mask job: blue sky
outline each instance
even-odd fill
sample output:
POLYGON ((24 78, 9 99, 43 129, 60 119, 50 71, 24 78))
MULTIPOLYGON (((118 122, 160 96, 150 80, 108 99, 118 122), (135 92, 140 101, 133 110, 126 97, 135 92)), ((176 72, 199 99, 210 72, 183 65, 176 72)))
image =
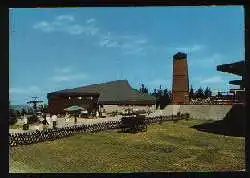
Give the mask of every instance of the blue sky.
POLYGON ((172 57, 177 51, 187 52, 190 84, 195 88, 209 86, 213 91, 220 90, 226 91, 237 86, 229 86, 228 81, 239 77, 229 74, 216 71, 216 65, 233 62, 244 59, 244 11, 242 6, 225 7, 144 7, 88 8, 12 9, 10 13, 9 75, 10 101, 14 104, 23 104, 33 96, 38 96, 45 101, 48 92, 90 84, 122 79, 127 79, 133 88, 139 88, 140 83, 144 83, 149 89, 162 87, 172 88, 172 57))

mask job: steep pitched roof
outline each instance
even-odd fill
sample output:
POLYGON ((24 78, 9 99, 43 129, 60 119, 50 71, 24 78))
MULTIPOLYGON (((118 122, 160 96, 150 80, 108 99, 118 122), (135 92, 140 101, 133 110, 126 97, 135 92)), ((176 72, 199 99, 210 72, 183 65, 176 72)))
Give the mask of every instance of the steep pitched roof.
POLYGON ((129 84, 127 80, 115 80, 117 81, 106 82, 108 83, 94 84, 90 85, 76 88, 70 89, 61 90, 56 92, 50 93, 47 95, 60 94, 98 94, 99 96, 98 103, 101 104, 155 104, 155 97, 151 96, 147 94, 143 94, 136 90, 132 88, 129 84))

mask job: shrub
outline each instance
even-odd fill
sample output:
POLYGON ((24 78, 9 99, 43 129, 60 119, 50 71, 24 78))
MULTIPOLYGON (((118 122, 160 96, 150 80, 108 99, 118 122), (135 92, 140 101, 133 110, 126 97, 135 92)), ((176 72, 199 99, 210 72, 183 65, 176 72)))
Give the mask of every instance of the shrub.
POLYGON ((28 120, 28 124, 32 124, 38 122, 38 119, 36 115, 34 114, 32 115, 27 118, 28 120))
POLYGON ((113 116, 117 116, 118 115, 118 111, 113 111, 113 113, 112 111, 110 115, 113 116))
POLYGON ((23 130, 28 130, 29 128, 29 124, 24 124, 23 126, 23 130))

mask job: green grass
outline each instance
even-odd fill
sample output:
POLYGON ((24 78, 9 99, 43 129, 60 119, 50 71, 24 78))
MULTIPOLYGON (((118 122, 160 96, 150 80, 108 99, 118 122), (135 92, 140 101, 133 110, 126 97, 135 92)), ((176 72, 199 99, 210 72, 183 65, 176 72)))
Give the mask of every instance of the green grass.
POLYGON ((166 122, 160 125, 158 124, 149 125, 147 132, 134 134, 124 133, 119 133, 116 131, 108 131, 95 133, 79 134, 70 137, 52 141, 10 148, 9 161, 10 172, 132 172, 161 171, 219 171, 240 170, 245 169, 245 155, 244 146, 245 148, 244 138, 232 137, 201 132, 189 127, 205 121, 191 120, 190 121, 166 122))
POLYGON ((9 125, 9 129, 22 129, 23 127, 23 125, 12 124, 14 125, 9 125))

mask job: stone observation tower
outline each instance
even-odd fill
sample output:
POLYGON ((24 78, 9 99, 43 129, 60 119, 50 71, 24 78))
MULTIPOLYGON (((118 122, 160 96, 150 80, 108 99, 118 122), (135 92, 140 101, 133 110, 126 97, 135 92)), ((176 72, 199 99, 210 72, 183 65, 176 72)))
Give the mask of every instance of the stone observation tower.
POLYGON ((173 74, 172 93, 173 97, 172 104, 189 104, 189 84, 188 69, 187 58, 187 54, 179 52, 173 56, 173 74))

